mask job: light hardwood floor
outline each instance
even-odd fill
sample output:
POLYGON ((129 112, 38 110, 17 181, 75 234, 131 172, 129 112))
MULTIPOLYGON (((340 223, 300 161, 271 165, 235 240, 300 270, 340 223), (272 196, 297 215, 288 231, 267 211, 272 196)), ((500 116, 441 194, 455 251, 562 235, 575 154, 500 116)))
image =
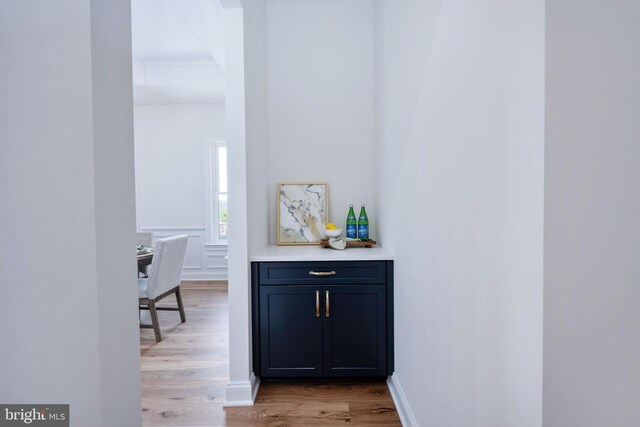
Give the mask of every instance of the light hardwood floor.
MULTIPOLYGON (((181 324, 177 312, 160 311, 159 316, 164 340, 156 344, 152 329, 141 329, 142 407, 144 426, 237 426, 338 425, 397 426, 401 425, 385 382, 343 383, 261 383, 255 406, 223 409, 224 389, 228 379, 228 307, 226 282, 183 282, 182 291, 188 322, 181 324)), ((175 297, 167 297, 160 305, 175 305, 175 297)), ((148 322, 148 313, 142 312, 142 320, 148 322)))

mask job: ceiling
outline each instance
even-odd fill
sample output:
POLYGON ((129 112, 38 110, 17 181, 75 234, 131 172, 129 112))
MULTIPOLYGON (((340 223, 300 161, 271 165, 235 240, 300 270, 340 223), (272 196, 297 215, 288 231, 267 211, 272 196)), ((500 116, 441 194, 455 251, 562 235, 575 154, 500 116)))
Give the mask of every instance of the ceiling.
POLYGON ((132 0, 133 83, 135 104, 204 103, 223 103, 225 91, 224 66, 223 11, 218 0, 132 0))

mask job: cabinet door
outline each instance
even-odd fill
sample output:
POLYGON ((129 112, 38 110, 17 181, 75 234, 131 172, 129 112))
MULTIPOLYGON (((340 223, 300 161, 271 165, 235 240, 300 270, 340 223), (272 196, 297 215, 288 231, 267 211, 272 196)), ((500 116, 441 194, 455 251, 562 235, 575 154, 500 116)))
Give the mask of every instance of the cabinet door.
POLYGON ((331 377, 386 376, 386 289, 384 285, 361 285, 333 286, 325 285, 323 289, 323 298, 328 307, 324 307, 323 316, 324 376, 331 377))
POLYGON ((261 358, 261 377, 307 377, 322 376, 322 336, 321 287, 310 285, 298 286, 264 286, 260 288, 260 336, 261 358), (317 302, 319 311, 315 311, 317 302))

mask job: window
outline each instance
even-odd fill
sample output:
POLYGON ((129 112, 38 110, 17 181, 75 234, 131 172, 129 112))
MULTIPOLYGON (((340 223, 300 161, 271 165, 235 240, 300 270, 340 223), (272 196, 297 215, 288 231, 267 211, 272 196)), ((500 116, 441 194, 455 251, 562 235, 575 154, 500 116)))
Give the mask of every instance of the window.
POLYGON ((211 196, 211 240, 213 244, 224 245, 228 244, 228 197, 227 193, 228 189, 227 172, 227 149, 226 142, 222 141, 211 141, 211 165, 210 163, 211 171, 212 183, 211 187, 212 191, 211 196))

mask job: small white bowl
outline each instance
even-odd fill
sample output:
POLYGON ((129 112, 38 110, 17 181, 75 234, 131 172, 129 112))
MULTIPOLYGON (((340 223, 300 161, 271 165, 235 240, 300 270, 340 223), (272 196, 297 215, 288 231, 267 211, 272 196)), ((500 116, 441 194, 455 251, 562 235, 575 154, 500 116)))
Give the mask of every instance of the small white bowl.
POLYGON ((341 236, 343 231, 342 229, 332 230, 326 229, 325 232, 327 237, 330 238, 336 238, 341 236))

